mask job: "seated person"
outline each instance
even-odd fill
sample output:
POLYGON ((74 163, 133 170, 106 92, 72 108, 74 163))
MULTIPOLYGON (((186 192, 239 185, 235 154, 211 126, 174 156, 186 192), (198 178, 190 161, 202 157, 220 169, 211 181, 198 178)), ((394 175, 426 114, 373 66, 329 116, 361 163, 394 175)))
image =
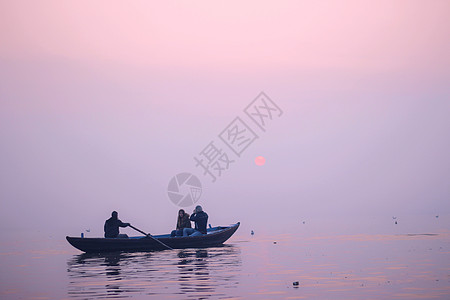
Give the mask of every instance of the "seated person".
POLYGON ((182 209, 180 209, 178 213, 178 217, 177 221, 176 230, 173 230, 171 233, 171 237, 180 236, 184 235, 183 234, 183 229, 186 228, 191 228, 191 222, 189 219, 190 216, 182 209))
POLYGON ((104 229, 105 235, 104 233, 105 238, 127 238, 129 237, 125 234, 119 234, 119 227, 126 227, 131 225, 128 223, 124 223, 120 220, 118 218, 118 214, 115 210, 114 212, 113 210, 111 218, 105 221, 104 229))
POLYGON ((190 218, 190 220, 195 222, 195 229, 191 228, 184 228, 183 231, 183 235, 184 237, 189 236, 197 236, 208 233, 207 232, 207 225, 208 217, 207 213, 203 211, 201 206, 196 206, 193 213, 190 218))

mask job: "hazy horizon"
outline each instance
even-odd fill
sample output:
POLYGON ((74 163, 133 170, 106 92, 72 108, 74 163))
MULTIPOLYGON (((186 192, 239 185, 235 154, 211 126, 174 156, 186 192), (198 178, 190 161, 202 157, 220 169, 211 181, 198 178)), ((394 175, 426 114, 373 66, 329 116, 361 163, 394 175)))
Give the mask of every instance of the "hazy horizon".
POLYGON ((298 219, 356 216, 450 215, 450 79, 450 24, 447 16, 450 6, 446 1, 423 2, 419 1, 348 1, 343 5, 336 1, 312 2, 220 2, 198 1, 191 3, 123 2, 30 2, 15 1, 0 3, 0 166, 0 225, 7 229, 35 230, 40 228, 53 234, 67 234, 88 228, 100 230, 113 209, 117 210, 121 219, 156 233, 169 232, 174 226, 178 208, 167 196, 168 181, 179 172, 191 172, 202 181, 203 191, 199 202, 209 214, 212 225, 229 224, 239 221, 261 227, 280 219, 288 224, 298 219), (219 141, 218 136, 237 115, 241 117, 259 136, 213 184, 192 159, 213 140, 219 141), (282 109, 283 115, 272 120, 264 132, 246 119, 243 110, 262 90, 282 109), (253 160, 258 156, 266 157, 266 164, 258 167, 253 160))

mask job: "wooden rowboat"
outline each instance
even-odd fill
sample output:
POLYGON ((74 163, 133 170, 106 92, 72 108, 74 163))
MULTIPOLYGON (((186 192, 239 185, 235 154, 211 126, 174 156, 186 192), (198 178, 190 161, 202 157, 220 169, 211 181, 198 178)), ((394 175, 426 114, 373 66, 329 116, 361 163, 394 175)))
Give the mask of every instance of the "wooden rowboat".
POLYGON ((146 236, 125 238, 90 238, 72 237, 66 236, 67 241, 74 247, 84 252, 89 253, 111 252, 122 251, 126 252, 143 251, 155 251, 168 249, 165 245, 175 249, 196 248, 202 248, 218 246, 222 244, 232 236, 238 228, 240 224, 239 222, 235 224, 227 227, 218 226, 218 227, 209 228, 207 234, 199 236, 179 237, 170 237, 170 234, 162 235, 155 235, 151 237, 146 236))

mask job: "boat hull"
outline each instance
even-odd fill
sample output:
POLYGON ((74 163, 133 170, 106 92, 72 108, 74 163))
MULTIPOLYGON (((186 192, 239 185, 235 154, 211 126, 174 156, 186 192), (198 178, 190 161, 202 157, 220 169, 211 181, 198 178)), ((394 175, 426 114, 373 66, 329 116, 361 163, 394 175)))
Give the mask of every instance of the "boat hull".
POLYGON ((232 236, 239 227, 240 223, 238 223, 228 227, 218 227, 208 230, 208 234, 199 236, 179 237, 169 237, 169 235, 165 235, 149 237, 129 238, 94 238, 66 237, 67 241, 74 247, 84 252, 89 253, 114 252, 119 251, 127 252, 154 251, 165 250, 169 249, 164 244, 174 249, 197 248, 202 248, 218 246, 222 244, 232 236))

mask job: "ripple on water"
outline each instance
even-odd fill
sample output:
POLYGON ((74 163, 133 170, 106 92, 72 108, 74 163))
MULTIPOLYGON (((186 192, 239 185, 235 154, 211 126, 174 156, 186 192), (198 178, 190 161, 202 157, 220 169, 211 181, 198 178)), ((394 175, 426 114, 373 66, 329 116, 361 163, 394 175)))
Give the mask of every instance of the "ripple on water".
POLYGON ((226 245, 222 247, 203 249, 192 249, 156 252, 132 253, 83 254, 72 257, 68 262, 69 285, 68 290, 69 297, 86 299, 99 298, 117 298, 136 297, 140 295, 158 295, 172 297, 183 295, 190 298, 198 298, 229 295, 229 289, 235 287, 239 284, 238 275, 241 269, 240 249, 231 245, 226 245))

